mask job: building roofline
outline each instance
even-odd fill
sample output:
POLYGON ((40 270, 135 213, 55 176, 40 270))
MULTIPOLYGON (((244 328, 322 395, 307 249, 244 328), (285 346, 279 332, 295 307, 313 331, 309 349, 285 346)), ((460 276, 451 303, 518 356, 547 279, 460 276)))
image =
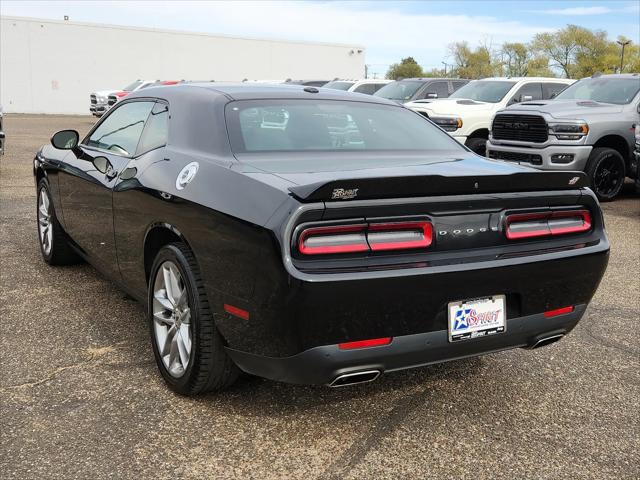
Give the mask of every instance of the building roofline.
POLYGON ((261 41, 265 42, 335 47, 339 47, 366 50, 365 46, 357 44, 348 44, 324 42, 295 40, 291 40, 279 38, 272 38, 245 36, 211 33, 144 27, 87 22, 68 20, 59 20, 34 17, 8 16, 3 15, 1 20, 14 21, 22 21, 36 23, 46 23, 81 26, 115 29, 137 31, 153 33, 159 33, 200 36, 215 38, 261 41))

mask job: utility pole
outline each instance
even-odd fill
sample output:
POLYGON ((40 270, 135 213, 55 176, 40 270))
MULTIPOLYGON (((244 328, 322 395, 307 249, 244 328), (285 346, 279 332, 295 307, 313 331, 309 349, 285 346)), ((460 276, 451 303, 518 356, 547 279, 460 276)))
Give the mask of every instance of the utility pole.
POLYGON ((616 42, 622 47, 621 52, 620 68, 620 72, 618 73, 622 73, 623 69, 624 59, 624 52, 625 46, 631 43, 631 40, 628 40, 624 42, 623 42, 619 40, 616 42))
POLYGON ((365 79, 369 78, 368 77, 368 73, 369 65, 365 64, 365 79))
POLYGON ((446 77, 447 72, 447 68, 448 64, 445 62, 444 61, 440 62, 444 65, 444 74, 446 77))

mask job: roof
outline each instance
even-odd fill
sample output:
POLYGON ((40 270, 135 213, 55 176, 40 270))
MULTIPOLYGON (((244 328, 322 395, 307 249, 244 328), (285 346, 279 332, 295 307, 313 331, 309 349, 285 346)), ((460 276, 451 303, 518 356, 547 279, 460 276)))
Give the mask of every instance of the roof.
POLYGON ((441 80, 456 81, 468 81, 468 79, 460 78, 453 78, 445 77, 447 78, 435 77, 414 77, 410 78, 403 78, 396 81, 437 81, 441 80))
POLYGON ((283 84, 239 83, 205 82, 203 83, 188 83, 169 86, 151 86, 128 95, 127 98, 152 97, 165 98, 169 100, 207 91, 213 96, 224 96, 231 100, 278 99, 308 99, 341 100, 383 104, 397 106, 397 103, 380 97, 320 87, 307 87, 299 85, 283 84))
POLYGON ((623 73, 621 74, 599 74, 601 75, 596 74, 590 77, 583 77, 586 78, 633 78, 640 79, 640 74, 638 73, 623 73))
POLYGON ((478 80, 501 81, 516 81, 516 82, 525 80, 532 81, 556 81, 569 82, 573 82, 576 80, 572 79, 554 77, 489 77, 483 78, 478 80))

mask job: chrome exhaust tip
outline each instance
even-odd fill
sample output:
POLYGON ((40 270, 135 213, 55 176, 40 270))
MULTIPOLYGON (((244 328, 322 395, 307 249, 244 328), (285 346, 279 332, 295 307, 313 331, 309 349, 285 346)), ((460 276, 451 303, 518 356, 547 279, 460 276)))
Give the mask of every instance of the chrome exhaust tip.
POLYGON ((537 340, 530 348, 531 349, 536 349, 544 346, 549 345, 558 341, 566 335, 562 332, 561 334, 557 334, 542 338, 537 340))
POLYGON ((380 376, 381 372, 378 370, 369 370, 365 371, 362 371, 344 374, 338 376, 328 385, 334 388, 359 384, 373 382, 380 376))

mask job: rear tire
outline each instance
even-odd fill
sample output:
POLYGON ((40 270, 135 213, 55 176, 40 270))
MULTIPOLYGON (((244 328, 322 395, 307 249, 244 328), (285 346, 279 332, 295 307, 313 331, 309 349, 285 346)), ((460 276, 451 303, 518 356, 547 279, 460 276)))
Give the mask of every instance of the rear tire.
POLYGON ((213 311, 208 302, 200 272, 192 252, 183 243, 172 243, 160 249, 153 264, 149 278, 148 297, 148 318, 154 355, 161 374, 168 386, 177 393, 184 395, 193 395, 206 392, 223 390, 235 382, 241 372, 224 350, 223 339, 215 327, 213 311))
POLYGON ((589 158, 585 171, 591 180, 591 186, 598 199, 603 202, 614 200, 621 190, 624 184, 625 176, 625 165, 624 160, 619 152, 611 148, 603 147, 593 148, 589 158))
POLYGON ((484 157, 486 157, 486 147, 487 139, 478 137, 473 138, 469 138, 464 144, 475 153, 484 157))
POLYGON ((66 234, 57 219, 47 179, 42 178, 38 183, 36 212, 38 231, 38 236, 40 248, 44 261, 51 265, 70 265, 80 262, 80 257, 73 249, 66 234))

